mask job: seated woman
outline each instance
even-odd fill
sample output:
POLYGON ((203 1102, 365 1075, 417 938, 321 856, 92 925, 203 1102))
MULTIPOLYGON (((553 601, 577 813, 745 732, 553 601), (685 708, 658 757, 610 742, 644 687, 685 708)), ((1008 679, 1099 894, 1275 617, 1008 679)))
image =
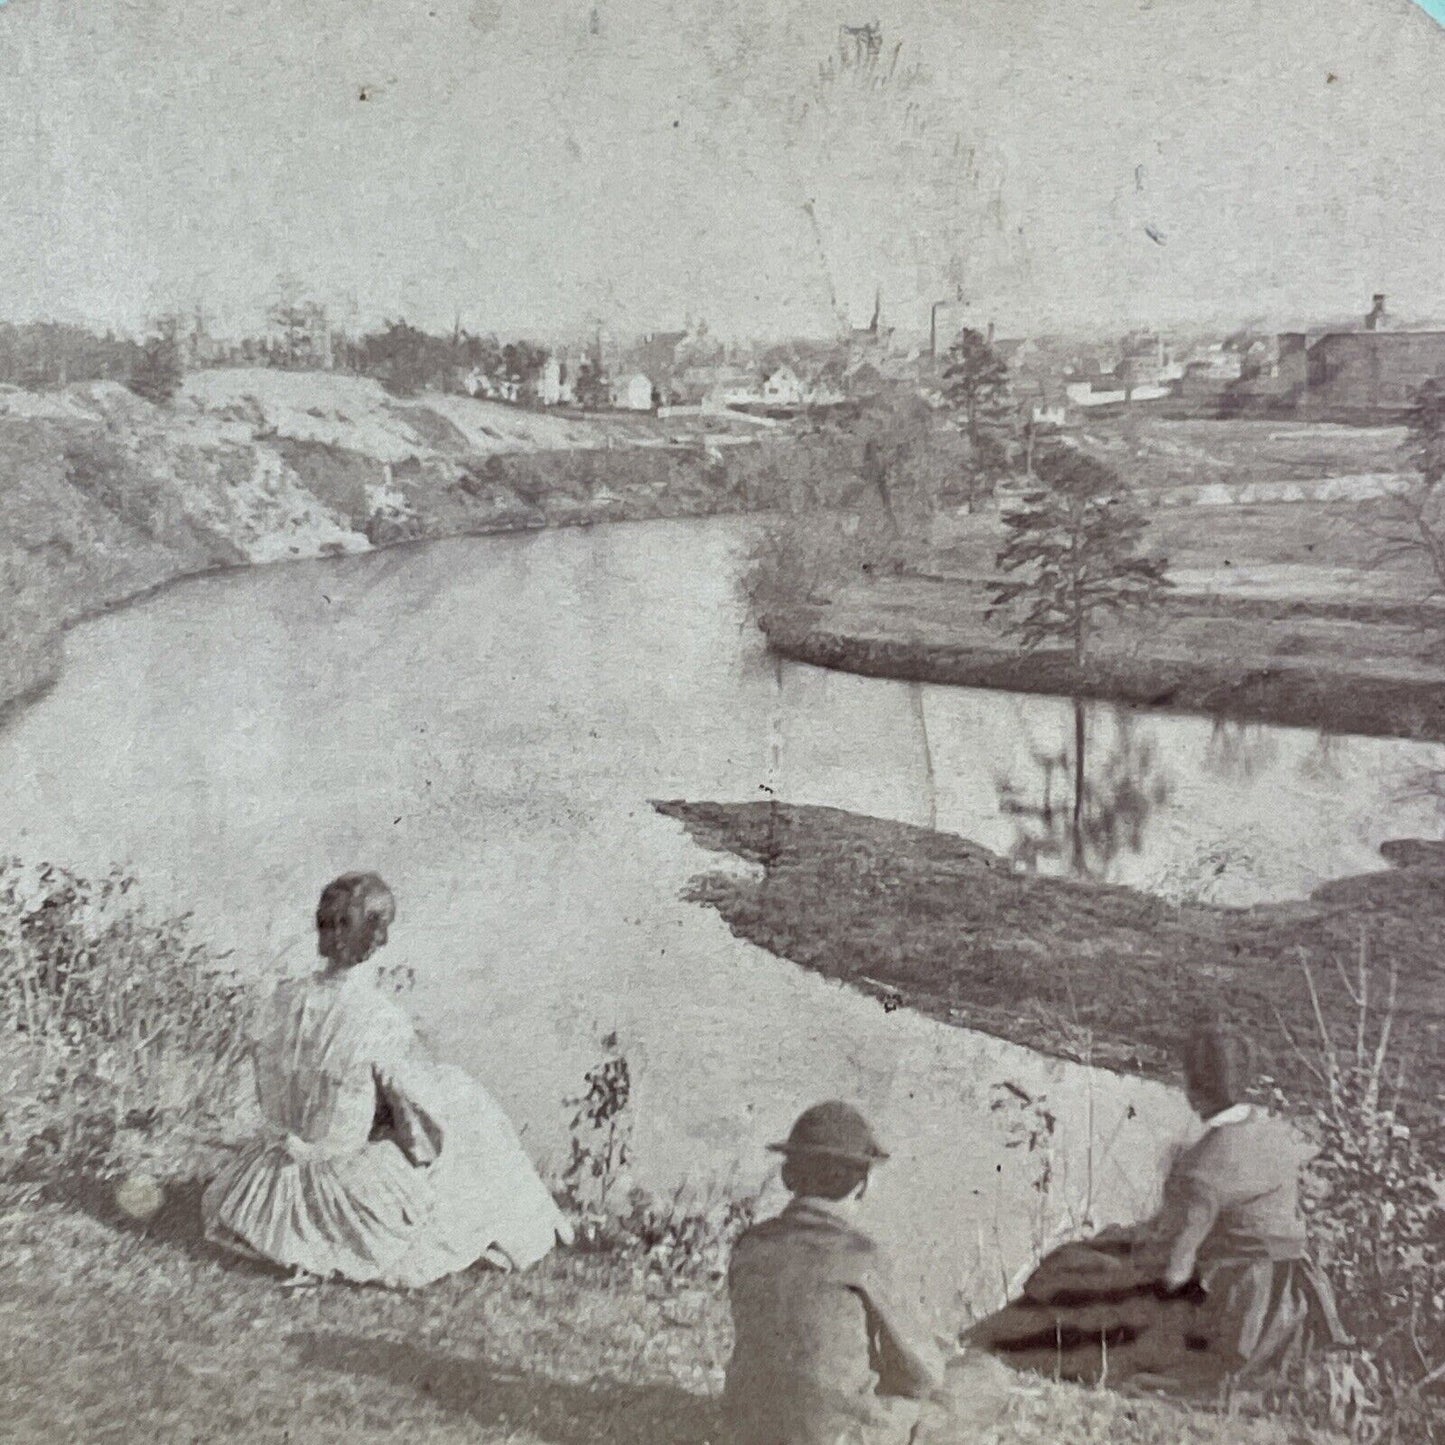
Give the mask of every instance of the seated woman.
POLYGON ((395 913, 394 898, 379 876, 356 872, 339 877, 324 889, 317 911, 318 951, 326 966, 309 977, 279 984, 252 1037, 258 1100, 267 1131, 208 1187, 202 1205, 207 1238, 237 1252, 291 1269, 296 1284, 329 1277, 415 1289, 483 1259, 500 1268, 527 1268, 572 1235, 504 1114, 486 1091, 460 1070, 437 1065, 421 1056, 409 1018, 363 965, 385 944, 395 913))
POLYGON ((1044 1259, 1024 1288, 1024 1297, 973 1328, 967 1337, 1015 1366, 1078 1380, 1183 1389, 1210 1387, 1232 1377, 1251 1379, 1281 1364, 1295 1348, 1311 1342, 1340 1343, 1345 1339, 1329 1284, 1310 1262, 1299 1200, 1299 1174, 1315 1151, 1292 1126, 1245 1100, 1253 1080, 1248 1041, 1219 1029, 1208 1029, 1187 1041, 1183 1059, 1187 1098, 1204 1123, 1203 1136, 1180 1154, 1167 1175, 1162 1209, 1155 1219, 1132 1229, 1107 1231, 1091 1241, 1065 1246, 1044 1259))

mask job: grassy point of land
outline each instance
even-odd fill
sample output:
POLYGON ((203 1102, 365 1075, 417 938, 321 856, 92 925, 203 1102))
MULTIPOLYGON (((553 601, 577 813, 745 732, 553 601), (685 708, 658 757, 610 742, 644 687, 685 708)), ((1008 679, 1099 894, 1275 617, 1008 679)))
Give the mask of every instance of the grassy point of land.
POLYGON ((827 544, 825 525, 806 517, 787 526, 748 586, 753 609, 777 652, 804 662, 876 676, 1124 702, 1128 704, 1387 736, 1445 739, 1445 609, 1439 602, 1440 583, 1397 495, 1412 477, 1402 429, 1243 422, 1184 422, 1143 415, 1090 422, 1076 441, 1129 488, 1146 521, 1141 550, 1166 560, 1172 588, 1156 607, 1095 618, 1083 666, 1053 642, 1027 652, 991 604, 1007 530, 1002 518, 1021 502, 1018 479, 986 510, 969 515, 914 495, 905 476, 894 477, 883 541, 827 544))
POLYGON ((1318 1084, 1290 1040, 1307 1046, 1316 1025, 1302 959, 1309 961, 1326 1017, 1337 1034, 1348 1035, 1356 1016, 1348 988, 1363 948, 1382 976, 1391 964, 1398 970, 1398 1006, 1414 1068, 1405 1086, 1411 1097, 1436 1109, 1445 1087, 1445 969, 1438 942, 1445 925, 1445 861, 1436 847, 1387 847, 1395 868, 1326 884, 1305 900, 1242 910, 1166 901, 1125 887, 1016 873, 1006 859, 958 836, 827 808, 770 803, 672 802, 654 805, 680 821, 700 845, 762 866, 754 877, 719 871, 695 879, 690 897, 717 910, 735 934, 814 971, 884 994, 944 1021, 980 1030, 1054 1055, 1156 1078, 1172 1078, 1171 1051, 1193 1008, 1213 1005, 1242 1020, 1262 1039, 1279 1083, 1301 1098, 1318 1084))

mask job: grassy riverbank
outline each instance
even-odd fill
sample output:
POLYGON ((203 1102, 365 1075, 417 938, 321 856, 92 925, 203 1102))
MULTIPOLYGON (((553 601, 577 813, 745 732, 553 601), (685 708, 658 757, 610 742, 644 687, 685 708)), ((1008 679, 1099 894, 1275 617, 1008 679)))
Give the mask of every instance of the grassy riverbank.
POLYGON ((1140 708, 1177 710, 1366 734, 1445 740, 1445 670, 1441 658, 1445 609, 1430 601, 1431 581, 1408 567, 1370 569, 1360 539, 1373 522, 1370 504, 1190 507, 1153 517, 1151 544, 1170 558, 1177 589, 1149 613, 1103 619, 1085 664, 1079 668, 1062 648, 1024 652, 989 612, 993 551, 1002 536, 996 515, 960 522, 952 542, 903 575, 834 583, 823 598, 760 597, 754 602, 771 645, 783 655, 813 664, 876 676, 1116 701, 1140 708))
MULTIPOLYGON (((212 1250, 200 1236, 200 1185, 256 1126, 236 1046, 248 999, 221 959, 199 944, 183 920, 150 921, 124 877, 92 883, 52 869, 34 873, 10 867, 0 871, 0 1068, 5 1097, 0 1150, 0 1437, 21 1441, 271 1442, 478 1441, 491 1445, 703 1445, 718 1438, 717 1393, 732 1341, 721 1277, 729 1238, 752 1204, 720 1195, 632 1202, 617 1222, 604 1224, 586 1166, 558 1195, 578 1201, 589 1249, 557 1254, 520 1278, 474 1270, 411 1295, 333 1284, 291 1293, 272 1272, 212 1250), (121 1182, 158 1180, 164 1193, 123 1213, 121 1182)), ((1122 1445, 1280 1445, 1307 1437, 1277 1421, 1256 1422, 1032 1381, 992 1382, 998 1428, 986 1436, 966 1427, 934 1436, 935 1445, 1104 1440, 1122 1445)), ((604 1156, 586 1111, 572 1125, 584 1165, 604 1156)), ((625 1094, 608 1122, 629 1133, 625 1094)))
POLYGON ((1437 946, 1445 916, 1445 844, 1401 841, 1381 848, 1392 868, 1325 884, 1306 899, 1242 910, 1165 900, 1120 887, 1015 872, 1006 860, 963 838, 836 810, 774 803, 722 804, 675 802, 654 805, 682 823, 701 846, 756 866, 750 874, 728 867, 695 878, 688 897, 715 910, 740 938, 874 996, 886 1014, 907 1008, 1081 1063, 1175 1083, 1178 1041, 1206 1016, 1232 1018, 1261 1044, 1261 1097, 1300 1118, 1319 1148, 1303 1193, 1314 1249, 1335 1284, 1354 1347, 1318 1376, 1291 1384, 1298 1407, 1355 1414, 1353 1439, 1423 1441, 1442 1439, 1440 1383, 1445 1376, 1445 1128, 1445 970, 1437 946))
POLYGON ((1424 627, 1386 627, 1349 619, 1301 625, 1299 611, 1261 620, 1257 609, 1218 604, 1165 606, 1147 623, 1117 628, 1080 667, 1065 650, 1020 651, 981 618, 988 601, 982 587, 967 582, 931 587, 883 582, 866 591, 846 591, 830 606, 803 605, 774 609, 762 620, 771 648, 789 659, 869 676, 1114 702, 1140 709, 1178 711, 1359 734, 1445 741, 1445 674, 1430 654, 1433 644, 1424 627), (1189 635, 1200 617, 1207 623, 1211 644, 1191 651, 1189 635), (1386 654, 1402 635, 1408 649, 1398 664, 1386 654), (1262 636, 1262 622, 1270 623, 1267 643, 1262 636))
POLYGON ((1407 1087, 1418 1103, 1437 1112, 1445 1091, 1445 968, 1438 942, 1445 925, 1445 851, 1438 845, 1386 846, 1398 864, 1383 872, 1326 883, 1309 899, 1243 910, 1171 902, 1121 887, 1016 873, 1007 860, 959 836, 829 809, 770 803, 731 804, 664 802, 658 810, 679 820, 702 847, 760 865, 756 876, 721 870, 697 878, 690 896, 717 911, 736 935, 802 966, 871 991, 889 1008, 900 1004, 1058 1056, 1173 1082, 1172 1049, 1195 1010, 1223 1011, 1262 1038, 1276 1078, 1295 1098, 1308 1098, 1318 1087, 1307 1048, 1316 1026, 1303 960, 1310 965, 1325 1016, 1338 1036, 1349 1037, 1357 1019, 1351 991, 1362 950, 1376 977, 1376 1002, 1383 1004, 1387 971, 1398 969, 1397 1009, 1411 1064, 1407 1087))
POLYGON ((750 587, 753 608, 776 651, 802 661, 876 676, 1118 701, 1139 708, 1162 708, 1378 735, 1445 739, 1445 611, 1422 555, 1390 555, 1380 539, 1401 530, 1386 492, 1402 480, 1401 432, 1384 429, 1273 426, 1265 423, 1177 423, 1143 419, 1089 432, 1084 443, 1129 482, 1147 509, 1146 551, 1166 558, 1174 589, 1148 613, 1097 618, 1086 665, 1077 668, 1066 649, 1024 652, 989 606, 1004 531, 999 512, 903 518, 905 535, 886 556, 868 557, 855 543, 820 558, 814 523, 785 525, 750 587))

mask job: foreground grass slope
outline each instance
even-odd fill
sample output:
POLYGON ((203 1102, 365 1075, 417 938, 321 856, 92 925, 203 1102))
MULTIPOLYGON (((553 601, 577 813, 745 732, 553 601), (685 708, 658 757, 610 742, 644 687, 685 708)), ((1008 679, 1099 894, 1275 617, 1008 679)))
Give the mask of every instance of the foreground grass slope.
MULTIPOLYGON (((186 1186, 148 1227, 122 1219, 101 1193, 70 1201, 8 1198, 0 1224, 0 1438, 20 1442, 145 1442, 156 1445, 242 1440, 259 1445, 354 1445, 426 1441, 453 1445, 698 1445, 718 1439, 717 1394, 730 1345, 725 1298, 717 1284, 673 1281, 603 1259, 560 1255, 520 1278, 472 1272, 411 1296, 342 1286, 290 1293, 271 1275, 213 1254, 195 1238, 196 1189, 186 1186)), ((1293 1438, 1283 1425, 1141 1402, 1041 1382, 1022 1382, 989 1441, 1106 1442, 1115 1445, 1281 1445, 1293 1438)))
MULTIPOLYGON (((574 1161, 557 1185, 590 1248, 557 1254, 521 1278, 473 1271, 412 1295, 338 1285, 290 1293, 274 1273, 214 1251, 199 1237, 201 1184, 257 1126, 239 1047, 249 994, 181 920, 151 918, 122 874, 91 882, 62 870, 0 865, 0 1304, 0 1438, 19 1441, 265 1442, 474 1441, 523 1445, 699 1445, 718 1436, 717 1393, 731 1345, 723 1279, 727 1240, 750 1212, 747 1200, 626 1200, 615 1223, 592 1165, 615 1168, 614 1141, 631 1136, 626 1085, 617 1093, 605 1064, 587 1074, 587 1100, 571 1099, 574 1161)), ((1118 1441, 1128 1445, 1285 1441, 1284 1428, 1020 1381, 1006 1399, 995 1441, 1118 1441)))

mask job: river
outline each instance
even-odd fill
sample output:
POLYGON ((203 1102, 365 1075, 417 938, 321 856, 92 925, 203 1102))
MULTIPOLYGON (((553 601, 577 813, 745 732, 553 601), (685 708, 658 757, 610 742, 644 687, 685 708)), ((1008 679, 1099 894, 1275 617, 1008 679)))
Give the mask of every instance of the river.
MULTIPOLYGON (((721 864, 648 806, 651 798, 746 800, 775 795, 956 830, 1046 868, 1072 861, 1057 845, 1074 723, 1068 703, 853 677, 770 660, 742 613, 735 586, 748 523, 716 519, 437 542, 347 559, 261 568, 193 580, 73 631, 59 685, 0 732, 0 776, 8 851, 86 869, 130 865, 155 907, 194 910, 198 931, 258 974, 308 966, 311 911, 321 884, 341 870, 374 867, 395 887, 400 909, 387 959, 416 969, 410 1005, 435 1049, 488 1081, 544 1161, 564 1158, 568 1095, 600 1053, 599 1037, 616 1028, 636 1072, 636 1175, 646 1184, 764 1175, 764 1146, 808 1101, 841 1094, 868 1108, 894 1154, 869 1207, 900 1233, 933 1305, 945 1310, 1024 1263, 1039 1234, 1073 1213, 1118 1218, 1149 1202, 1154 1164, 1187 1120, 1171 1090, 1072 1067, 860 997, 735 939, 712 912, 679 900, 690 876, 721 864), (1059 1122, 1052 1145, 1017 1145, 1018 1110, 993 1108, 1004 1080, 1046 1097, 1059 1122), (1032 1186, 1050 1150, 1054 1180, 1047 1203, 1032 1186)), ((1439 747, 1159 716, 1133 720, 1090 706, 1084 862, 1104 877, 1236 902, 1295 894, 1328 877, 1377 866, 1381 839, 1436 829, 1427 805, 1397 801, 1416 769, 1440 762, 1439 747)))

